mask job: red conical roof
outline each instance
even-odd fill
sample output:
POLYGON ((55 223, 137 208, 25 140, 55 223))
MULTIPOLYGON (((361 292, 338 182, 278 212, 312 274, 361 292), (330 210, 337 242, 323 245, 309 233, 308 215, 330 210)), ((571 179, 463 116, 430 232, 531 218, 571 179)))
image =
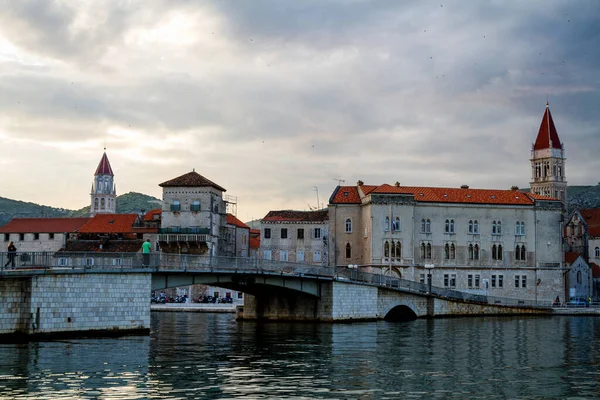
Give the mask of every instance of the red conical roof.
POLYGON ((562 145, 558 136, 549 108, 549 104, 546 102, 546 108, 539 130, 534 146, 534 150, 539 150, 551 148, 562 149, 562 145))
POLYGON ((101 175, 107 175, 114 176, 113 172, 106 154, 106 152, 104 152, 96 171, 94 175, 96 176, 101 175))

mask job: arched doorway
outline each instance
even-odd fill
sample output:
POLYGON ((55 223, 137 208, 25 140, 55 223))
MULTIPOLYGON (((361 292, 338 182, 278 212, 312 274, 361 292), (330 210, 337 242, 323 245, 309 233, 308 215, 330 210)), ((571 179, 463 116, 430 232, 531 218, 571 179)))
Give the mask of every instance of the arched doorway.
POLYGON ((411 321, 417 319, 416 313, 409 307, 405 305, 398 305, 393 308, 385 315, 384 320, 390 322, 411 321))

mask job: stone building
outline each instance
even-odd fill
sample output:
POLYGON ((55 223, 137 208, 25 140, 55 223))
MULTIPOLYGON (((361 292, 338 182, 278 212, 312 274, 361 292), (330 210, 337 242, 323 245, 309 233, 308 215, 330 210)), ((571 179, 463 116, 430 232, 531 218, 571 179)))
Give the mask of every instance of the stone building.
POLYGON ((295 211, 291 210, 271 211, 261 220, 260 227, 262 234, 260 241, 260 256, 264 259, 270 259, 282 261, 301 262, 316 265, 327 265, 328 259, 328 209, 314 211, 295 211))
POLYGON ((235 216, 229 213, 226 215, 226 226, 228 229, 228 237, 226 237, 226 243, 231 247, 229 250, 228 255, 236 257, 249 257, 250 235, 250 230, 249 226, 242 222, 235 216))
POLYGON ((69 239, 74 238, 79 229, 87 223, 91 218, 15 218, 5 225, 0 228, 0 233, 4 246, 0 251, 5 252, 9 242, 13 241, 19 252, 54 252, 65 246, 69 239))
POLYGON ((565 255, 565 263, 568 271, 566 276, 567 280, 566 284, 568 289, 565 299, 567 300, 574 297, 587 299, 592 297, 592 270, 583 257, 583 256, 575 252, 567 252, 565 255))
POLYGON ((545 111, 535 143, 532 145, 531 156, 531 164, 532 172, 530 185, 531 187, 531 192, 536 194, 560 199, 566 207, 567 201, 567 185, 565 169, 565 153, 564 146, 560 140, 547 102, 545 111))
POLYGON ((116 186, 114 183, 114 175, 109 161, 105 151, 95 172, 90 194, 91 198, 90 214, 92 217, 97 214, 116 214, 116 186))
POLYGON ((564 299, 565 289, 562 243, 562 204, 559 200, 521 191, 514 187, 510 190, 470 189, 467 185, 457 188, 413 187, 394 185, 366 185, 360 180, 356 186, 338 186, 329 199, 329 264, 338 266, 359 265, 363 271, 388 274, 425 283, 430 272, 433 285, 469 292, 504 297, 549 301, 559 296, 564 299))
POLYGON ((600 208, 586 209, 576 210, 572 212, 567 221, 565 229, 565 242, 568 250, 582 254, 585 260, 589 262, 600 263, 600 208))

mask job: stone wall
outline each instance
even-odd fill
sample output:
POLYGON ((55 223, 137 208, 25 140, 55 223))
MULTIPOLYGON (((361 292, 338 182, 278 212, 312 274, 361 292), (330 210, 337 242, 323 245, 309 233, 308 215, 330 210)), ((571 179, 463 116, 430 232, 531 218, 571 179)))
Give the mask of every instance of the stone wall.
POLYGON ((18 331, 24 331, 28 329, 30 325, 30 319, 29 306, 31 287, 31 280, 27 278, 17 279, 10 279, 2 278, 0 281, 0 293, 1 297, 0 306, 0 334, 9 334, 18 331))
POLYGON ((336 282, 332 282, 332 298, 331 320, 377 319, 378 315, 377 313, 378 293, 378 288, 373 286, 350 284, 336 282))

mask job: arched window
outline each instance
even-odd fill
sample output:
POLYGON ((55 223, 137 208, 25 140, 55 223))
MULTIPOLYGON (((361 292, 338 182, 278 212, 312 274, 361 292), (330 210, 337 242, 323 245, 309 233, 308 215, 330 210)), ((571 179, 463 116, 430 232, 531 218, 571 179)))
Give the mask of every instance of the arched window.
POLYGON ((431 244, 429 243, 427 243, 427 259, 431 259, 432 257, 432 251, 431 244))
POLYGON ((446 233, 450 233, 450 222, 447 218, 445 221, 445 231, 446 233))
POLYGON ((478 234, 479 232, 479 227, 478 222, 476 219, 473 223, 473 232, 474 234, 478 234))
POLYGON ((384 257, 389 257, 389 253, 390 249, 389 250, 390 245, 388 241, 385 241, 384 246, 384 257))
POLYGON ((181 207, 181 204, 179 200, 173 200, 172 204, 171 205, 171 211, 180 211, 181 207))
POLYGON ((99 200, 100 199, 96 198, 94 200, 94 209, 97 210, 99 206, 99 200))
POLYGON ((450 221, 450 233, 454 233, 455 232, 454 221, 452 218, 450 221))
POLYGON ((497 228, 496 221, 493 221, 492 228, 492 234, 497 234, 497 228))
POLYGON ((351 247, 350 243, 347 243, 346 246, 346 258, 351 258, 351 247))
POLYGON ((521 235, 525 235, 526 234, 525 229, 525 223, 523 221, 520 223, 520 227, 521 235))
POLYGON ((425 219, 422 219, 421 222, 421 232, 425 232, 426 226, 426 224, 425 219))
POLYGON ((395 220, 392 227, 392 231, 401 231, 400 217, 395 217, 395 220))
POLYGON ((200 210, 200 201, 196 200, 194 201, 193 201, 190 207, 190 210, 193 212, 199 212, 200 210))
POLYGON ((456 257, 456 249, 454 244, 453 242, 450 246, 450 259, 455 259, 456 257))
POLYGON ((580 284, 582 283, 582 273, 583 272, 579 271, 577 273, 577 283, 580 284))
POLYGON ((521 260, 524 261, 526 260, 526 249, 524 244, 522 247, 521 245, 521 260))
POLYGON ((429 233, 431 232, 431 223, 429 219, 427 219, 426 222, 426 232, 429 233))
POLYGON ((497 221, 497 233, 498 235, 502 234, 501 223, 501 221, 497 221))
POLYGON ((396 258, 401 258, 402 256, 402 245, 400 241, 399 240, 396 244, 396 258))
POLYGON ((421 255, 421 259, 425 259, 426 253, 426 247, 424 243, 421 243, 420 250, 421 255))
POLYGON ((595 247, 595 258, 600 258, 600 247, 595 247))
POLYGON ((474 232, 473 229, 473 222, 474 221, 470 220, 468 226, 468 233, 472 234, 474 232))
POLYGON ((390 225, 390 221, 389 217, 386 216, 385 218, 384 225, 384 231, 387 232, 389 231, 390 225))
POLYGON ((479 245, 477 244, 475 244, 473 253, 474 257, 474 260, 479 260, 479 245))
POLYGON ((471 260, 473 260, 474 256, 474 252, 473 245, 471 244, 469 244, 468 249, 468 258, 471 260))
POLYGON ((102 197, 100 203, 100 207, 103 211, 105 208, 105 199, 103 198, 102 197))
POLYGON ((446 260, 450 259, 450 247, 448 243, 446 243, 444 247, 444 252, 445 258, 446 260))
POLYGON ((352 223, 350 218, 347 218, 345 222, 345 232, 347 233, 351 233, 352 231, 352 223))
POLYGON ((517 260, 517 261, 521 260, 521 256, 520 245, 517 245, 515 249, 515 260, 517 260))
POLYGON ((395 246, 393 240, 391 243, 391 257, 394 258, 396 257, 395 250, 395 246))
POLYGON ((498 258, 496 259, 501 260, 503 259, 503 249, 501 244, 499 245, 498 246, 497 254, 498 258))
POLYGON ((497 246, 494 244, 492 247, 492 258, 493 260, 497 260, 497 246))

